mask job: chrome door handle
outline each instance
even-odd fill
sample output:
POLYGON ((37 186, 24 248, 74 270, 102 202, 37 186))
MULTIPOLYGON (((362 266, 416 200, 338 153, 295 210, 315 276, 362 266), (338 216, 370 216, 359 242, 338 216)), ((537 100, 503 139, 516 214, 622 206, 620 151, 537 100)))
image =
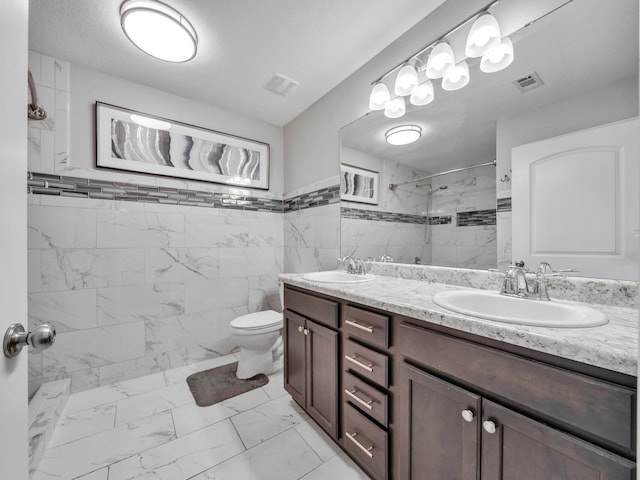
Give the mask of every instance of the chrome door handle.
POLYGON ((356 355, 351 356, 347 355, 345 355, 345 359, 362 368, 369 372, 373 372, 373 366, 375 366, 371 363, 365 364, 356 359, 359 357, 356 355))
POLYGON ((346 437, 350 440, 361 450, 370 458, 373 458, 373 452, 374 446, 366 447, 355 438, 358 434, 357 433, 353 433, 345 432, 346 437))
POLYGON ((26 332, 23 325, 19 323, 13 323, 6 331, 3 342, 3 347, 4 355, 8 358, 12 358, 18 355, 25 345, 30 345, 35 349, 41 351, 50 347, 55 341, 56 335, 56 331, 55 327, 49 324, 43 324, 35 328, 31 332, 26 332))

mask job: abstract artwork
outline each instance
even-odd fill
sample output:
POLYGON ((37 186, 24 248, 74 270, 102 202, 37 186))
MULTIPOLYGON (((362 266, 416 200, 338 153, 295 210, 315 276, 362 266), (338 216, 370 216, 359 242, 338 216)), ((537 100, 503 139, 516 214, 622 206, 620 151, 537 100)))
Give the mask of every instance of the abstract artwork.
POLYGON ((379 173, 372 171, 343 164, 341 166, 341 193, 340 198, 347 201, 372 204, 378 204, 379 188, 379 173))
POLYGON ((96 112, 97 166, 167 176, 262 189, 269 189, 269 144, 185 124, 102 103, 96 101, 96 112))

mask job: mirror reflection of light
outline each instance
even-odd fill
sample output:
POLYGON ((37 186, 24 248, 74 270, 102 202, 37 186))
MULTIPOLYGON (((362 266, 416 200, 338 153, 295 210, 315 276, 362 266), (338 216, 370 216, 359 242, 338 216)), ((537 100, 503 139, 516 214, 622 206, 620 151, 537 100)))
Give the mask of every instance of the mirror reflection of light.
POLYGON ((388 130, 385 134, 386 142, 392 145, 406 145, 417 141, 422 136, 422 128, 416 125, 401 125, 388 130))
POLYGON ((149 128, 163 130, 169 130, 171 127, 171 123, 157 119, 144 116, 136 114, 131 114, 130 119, 134 122, 142 126, 149 128))

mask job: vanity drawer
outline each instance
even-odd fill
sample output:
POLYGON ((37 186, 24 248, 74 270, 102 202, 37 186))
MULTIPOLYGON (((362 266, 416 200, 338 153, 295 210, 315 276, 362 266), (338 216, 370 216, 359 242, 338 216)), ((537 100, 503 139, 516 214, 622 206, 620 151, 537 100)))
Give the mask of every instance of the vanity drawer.
POLYGON ((343 331, 351 336, 359 338, 366 342, 376 345, 383 348, 388 348, 389 344, 389 336, 388 332, 389 316, 375 313, 349 305, 344 307, 343 316, 343 331))
POLYGON ((636 395, 635 390, 485 346, 432 331, 423 327, 402 322, 397 336, 399 349, 406 358, 413 359, 441 376, 471 388, 476 385, 482 386, 481 393, 490 398, 505 398, 540 419, 573 433, 602 441, 607 445, 623 449, 627 454, 635 456, 635 411, 636 395))
POLYGON ((364 382, 363 380, 348 372, 344 372, 343 379, 344 400, 348 402, 377 421, 384 426, 387 426, 388 419, 387 414, 388 410, 387 393, 382 392, 364 382))
POLYGON ((336 329, 339 327, 339 304, 333 301, 321 298, 288 288, 285 288, 284 297, 284 301, 287 308, 317 322, 336 329))
POLYGON ((344 370, 350 370, 386 388, 389 386, 388 365, 388 356, 374 351, 349 339, 345 339, 343 345, 343 352, 344 356, 343 361, 344 370))
POLYGON ((371 477, 377 480, 381 480, 386 479, 388 470, 387 465, 388 450, 387 433, 361 414, 354 408, 347 404, 344 408, 344 443, 345 449, 350 456, 356 460, 371 477))

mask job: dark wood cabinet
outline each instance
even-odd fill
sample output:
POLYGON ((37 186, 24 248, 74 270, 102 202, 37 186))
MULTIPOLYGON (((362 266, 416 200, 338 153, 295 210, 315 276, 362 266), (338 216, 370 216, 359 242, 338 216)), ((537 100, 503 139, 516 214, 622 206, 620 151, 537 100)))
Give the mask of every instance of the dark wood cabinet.
POLYGON ((285 309, 284 316, 284 388, 300 406, 326 431, 336 440, 338 437, 338 408, 340 400, 338 388, 338 376, 339 336, 338 332, 304 316, 285 309))

